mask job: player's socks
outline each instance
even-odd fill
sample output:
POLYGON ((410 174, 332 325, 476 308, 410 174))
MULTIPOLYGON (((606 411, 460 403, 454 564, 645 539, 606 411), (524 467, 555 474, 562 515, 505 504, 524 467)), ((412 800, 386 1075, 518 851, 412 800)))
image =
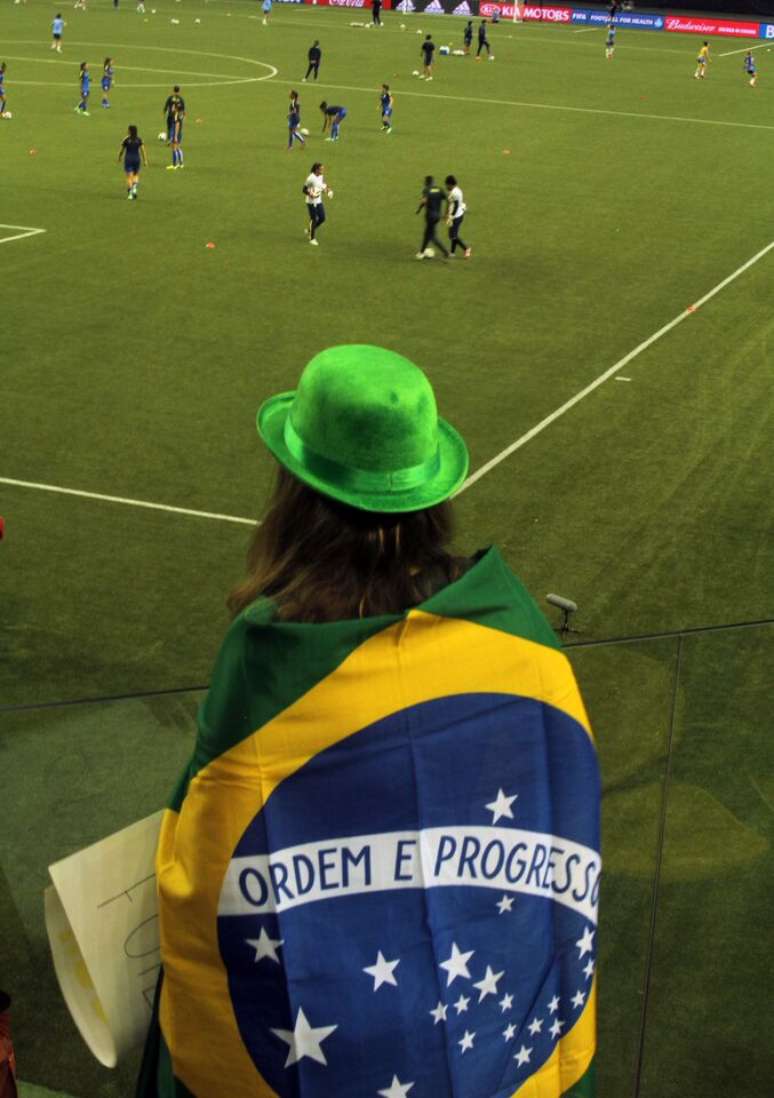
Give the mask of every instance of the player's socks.
POLYGON ((183 167, 184 158, 182 149, 177 149, 178 159, 178 166, 183 167))

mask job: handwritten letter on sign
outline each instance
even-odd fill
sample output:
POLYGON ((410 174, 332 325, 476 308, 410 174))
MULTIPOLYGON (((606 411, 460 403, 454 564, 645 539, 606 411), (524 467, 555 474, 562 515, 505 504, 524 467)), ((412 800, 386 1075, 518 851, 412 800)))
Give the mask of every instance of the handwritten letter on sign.
POLYGON ((142 1042, 148 1028, 160 960, 155 867, 154 863, 162 812, 157 813, 48 867, 53 883, 45 892, 46 925, 58 981, 70 1013, 90 1050, 104 1066, 115 1067, 122 1055, 142 1042))

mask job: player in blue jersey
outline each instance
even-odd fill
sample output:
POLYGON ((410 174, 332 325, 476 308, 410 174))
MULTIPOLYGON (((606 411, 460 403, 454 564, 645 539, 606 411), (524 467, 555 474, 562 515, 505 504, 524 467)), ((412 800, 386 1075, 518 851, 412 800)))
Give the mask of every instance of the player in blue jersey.
POLYGON ((325 100, 320 105, 320 109, 324 116, 323 133, 327 131, 329 127, 331 131, 330 136, 326 138, 326 141, 338 141, 340 124, 347 115, 347 109, 339 105, 329 106, 325 100))
POLYGON ((138 187, 141 162, 147 167, 149 163, 144 144, 138 134, 138 128, 131 124, 128 128, 128 135, 123 141, 119 150, 118 157, 119 162, 123 158, 127 184, 127 199, 136 200, 138 196, 138 187))
POLYGON ((748 51, 744 59, 744 69, 749 79, 749 84, 753 87, 756 85, 757 75, 756 63, 751 51, 748 51))
POLYGON ((101 80, 102 97, 101 106, 104 108, 110 108, 110 103, 109 98, 114 76, 114 71, 112 63, 112 58, 106 57, 103 64, 103 72, 101 80))
POLYGON ((0 118, 2 118, 6 112, 6 100, 5 83, 6 63, 2 62, 0 65, 0 118))
POLYGON ((61 42, 64 26, 64 20, 59 12, 52 22, 52 40, 51 49, 61 53, 61 42))
POLYGON ((184 167, 184 160, 182 147, 183 131, 183 124, 185 116, 185 103, 180 94, 180 86, 175 85, 172 93, 165 102, 163 109, 166 121, 167 131, 167 140, 172 152, 172 163, 166 167, 168 171, 184 167))
POLYGON ((262 18, 263 25, 268 25, 269 19, 271 14, 272 6, 272 0, 263 0, 262 6, 263 20, 262 18))
POLYGON ((288 112, 288 143, 287 148, 289 152, 292 149, 294 140, 297 140, 301 145, 305 145, 305 139, 300 130, 301 112, 299 95, 297 91, 291 89, 290 96, 290 100, 288 112))
POLYGON ((388 84, 383 84, 380 96, 380 101, 382 120, 382 132, 390 134, 392 131, 392 119, 394 99, 388 84))
POLYGON ((76 112, 83 116, 89 116, 88 105, 88 101, 90 93, 90 75, 88 69, 88 65, 86 61, 80 63, 79 80, 79 88, 80 100, 78 106, 75 108, 76 112))
POLYGON ((615 23, 609 23, 607 28, 606 49, 606 59, 611 60, 614 54, 616 31, 615 23))
POLYGON ((478 44, 476 56, 477 61, 481 61, 481 53, 484 48, 486 51, 488 60, 494 60, 494 56, 491 52, 490 44, 488 39, 487 24, 486 19, 482 19, 478 28, 478 44))
POLYGON ((465 55, 469 54, 472 46, 473 34, 473 24, 472 20, 468 20, 464 29, 464 35, 463 42, 465 55))

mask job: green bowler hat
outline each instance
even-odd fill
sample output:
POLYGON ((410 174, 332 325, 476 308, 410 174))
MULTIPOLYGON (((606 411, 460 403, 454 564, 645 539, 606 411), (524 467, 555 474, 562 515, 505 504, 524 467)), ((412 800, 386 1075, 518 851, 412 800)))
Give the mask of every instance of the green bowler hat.
POLYGON ((314 357, 304 369, 296 391, 280 394, 265 401, 256 415, 259 434, 279 462, 297 478, 324 495, 363 510, 377 512, 408 512, 427 508, 448 498, 464 481, 470 462, 464 440, 450 424, 438 417, 435 398, 430 382, 419 368, 399 354, 371 345, 344 345, 326 349, 314 357))

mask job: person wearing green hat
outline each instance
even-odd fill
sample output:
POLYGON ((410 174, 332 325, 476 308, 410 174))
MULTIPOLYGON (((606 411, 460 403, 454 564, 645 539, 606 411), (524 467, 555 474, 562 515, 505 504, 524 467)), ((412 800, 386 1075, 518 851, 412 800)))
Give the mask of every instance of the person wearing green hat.
POLYGON ((569 663, 536 605, 494 547, 469 558, 451 552, 452 497, 465 483, 469 462, 465 441, 438 412, 433 387, 422 369, 394 351, 367 345, 328 347, 308 362, 295 389, 266 399, 257 412, 257 432, 278 465, 273 495, 248 549, 247 575, 227 599, 233 617, 201 709, 194 751, 164 814, 156 862, 162 967, 137 1098, 247 1098, 267 1094, 311 1098, 405 1095, 421 1075, 423 1093, 438 1098, 473 1098, 514 1092, 552 1056, 540 1095, 557 1098, 578 1082, 591 1097, 595 1033, 594 932, 599 875, 598 776, 591 732, 569 663), (491 998, 492 1024, 481 1022, 480 1043, 492 1052, 456 1065, 476 1035, 456 1033, 446 988, 456 979, 491 998), (551 1012, 569 988, 581 990, 542 1043, 507 1044, 536 1011, 551 1012))

